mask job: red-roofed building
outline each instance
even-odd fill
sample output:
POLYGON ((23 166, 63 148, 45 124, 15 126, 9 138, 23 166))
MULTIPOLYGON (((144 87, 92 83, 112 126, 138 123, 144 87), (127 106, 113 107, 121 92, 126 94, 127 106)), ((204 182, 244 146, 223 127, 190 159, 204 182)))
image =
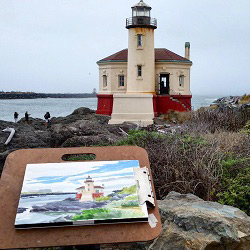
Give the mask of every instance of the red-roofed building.
POLYGON ((190 71, 192 64, 190 60, 190 43, 185 43, 185 56, 183 57, 165 48, 154 48, 154 31, 157 27, 157 20, 150 16, 151 7, 146 4, 141 0, 139 3, 132 7, 132 17, 127 19, 126 26, 129 32, 129 44, 128 48, 120 51, 97 62, 99 66, 99 86, 97 114, 111 115, 110 124, 118 124, 127 121, 140 123, 145 126, 153 123, 154 116, 167 113, 171 110, 182 111, 187 111, 191 110, 190 71))
POLYGON ((104 185, 102 186, 94 186, 94 182, 93 179, 89 176, 88 176, 85 181, 85 186, 82 186, 76 189, 77 191, 76 198, 80 200, 82 202, 90 201, 94 201, 94 199, 99 198, 103 196, 104 196, 104 185))

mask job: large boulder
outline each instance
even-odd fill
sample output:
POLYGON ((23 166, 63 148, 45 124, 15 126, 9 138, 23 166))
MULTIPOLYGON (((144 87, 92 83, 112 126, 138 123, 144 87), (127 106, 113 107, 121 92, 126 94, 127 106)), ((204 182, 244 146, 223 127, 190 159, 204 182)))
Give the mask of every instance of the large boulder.
POLYGON ((154 242, 150 247, 150 249, 164 250, 181 249, 185 250, 204 249, 211 250, 209 249, 245 250, 250 249, 250 218, 245 213, 238 209, 233 207, 227 206, 214 202, 205 201, 192 194, 183 195, 172 191, 164 200, 158 201, 163 227, 163 232, 154 242))
POLYGON ((143 243, 118 244, 114 245, 110 244, 106 245, 102 245, 101 249, 104 250, 160 250, 250 250, 250 218, 245 213, 238 209, 233 207, 227 206, 214 202, 205 201, 192 194, 188 194, 184 195, 176 192, 171 192, 165 199, 158 202, 163 228, 162 232, 158 238, 151 242, 143 243))

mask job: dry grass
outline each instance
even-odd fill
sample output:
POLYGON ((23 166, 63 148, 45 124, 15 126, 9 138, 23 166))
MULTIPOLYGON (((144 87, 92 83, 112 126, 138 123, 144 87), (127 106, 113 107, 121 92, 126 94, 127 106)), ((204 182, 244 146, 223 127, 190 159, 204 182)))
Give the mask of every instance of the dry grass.
POLYGON ((234 132, 238 131, 244 127, 247 122, 250 118, 250 114, 249 110, 243 108, 241 109, 222 109, 219 108, 215 109, 202 109, 198 111, 192 113, 192 119, 185 124, 183 132, 188 133, 196 133, 194 134, 201 133, 214 133, 220 131, 227 131, 234 132))
POLYGON ((250 94, 247 95, 246 93, 244 96, 243 95, 239 102, 241 104, 243 104, 250 103, 250 94))

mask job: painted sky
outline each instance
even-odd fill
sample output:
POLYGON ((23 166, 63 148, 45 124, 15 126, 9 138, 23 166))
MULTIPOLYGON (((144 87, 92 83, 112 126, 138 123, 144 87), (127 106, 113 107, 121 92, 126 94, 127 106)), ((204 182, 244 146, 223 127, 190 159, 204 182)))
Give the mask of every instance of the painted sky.
POLYGON ((89 175, 94 181, 94 185, 100 185, 104 184, 105 188, 105 196, 115 190, 116 190, 131 186, 135 184, 133 168, 140 166, 138 161, 107 161, 105 162, 89 162, 59 163, 37 164, 28 164, 26 169, 22 192, 37 191, 43 189, 50 189, 54 192, 76 192, 76 188, 83 186, 85 180, 89 175))
MULTIPOLYGON (((98 87, 98 69, 96 61, 127 47, 128 35, 125 25, 125 19, 131 16, 131 7, 139 0, 42 0, 0 0, 0 90, 9 91, 13 90, 43 92, 89 92, 98 87)), ((184 56, 184 43, 187 41, 191 42, 191 59, 193 63, 191 78, 191 89, 193 94, 208 95, 236 95, 250 92, 250 79, 247 74, 249 70, 250 60, 250 14, 250 0, 199 0, 149 0, 144 1, 153 7, 152 16, 158 19, 158 28, 155 34, 155 47, 166 48, 184 56)))

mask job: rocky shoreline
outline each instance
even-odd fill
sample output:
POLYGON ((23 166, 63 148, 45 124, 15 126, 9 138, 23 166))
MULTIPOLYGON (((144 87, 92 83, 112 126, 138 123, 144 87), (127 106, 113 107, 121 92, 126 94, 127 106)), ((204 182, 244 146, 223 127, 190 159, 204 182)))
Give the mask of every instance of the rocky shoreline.
POLYGON ((51 118, 51 125, 48 129, 44 120, 36 118, 30 118, 29 124, 26 124, 24 119, 22 119, 16 123, 4 121, 0 121, 0 174, 1 172, 7 155, 15 150, 29 148, 43 148, 68 147, 89 146, 114 143, 125 136, 122 131, 126 132, 130 129, 134 129, 138 126, 134 124, 125 123, 121 125, 108 125, 109 117, 110 116, 96 115, 94 111, 87 108, 79 108, 72 113, 72 114, 65 117, 51 118), (11 142, 7 145, 4 144, 10 134, 2 132, 2 130, 8 127, 14 128, 16 132, 11 142))
MULTIPOLYGON (((164 196, 158 201, 163 227, 162 234, 154 241, 147 243, 139 243, 112 245, 101 245, 102 250, 121 249, 142 249, 161 250, 184 249, 191 250, 199 249, 218 250, 223 249, 236 250, 250 250, 250 218, 243 212, 235 207, 222 205, 216 202, 205 201, 192 194, 182 194, 168 191, 168 195, 164 196)), ((87 108, 79 108, 70 115, 65 117, 52 118, 50 127, 46 127, 45 121, 41 119, 31 118, 28 125, 22 118, 18 123, 0 121, 0 174, 4 165, 5 160, 9 153, 16 150, 26 148, 75 147, 102 145, 112 145, 127 137, 128 130, 139 130, 138 126, 130 123, 125 123, 121 125, 108 125, 110 116, 96 115, 94 111, 87 108), (1 131, 8 127, 14 128, 16 132, 9 145, 3 145, 10 134, 1 131)), ((245 128, 245 132, 239 132, 245 125, 250 116, 250 105, 248 101, 242 103, 238 97, 234 98, 220 98, 211 106, 192 113, 179 113, 173 112, 155 119, 155 124, 145 130, 163 134, 178 135, 184 147, 199 151, 202 146, 206 150, 217 150, 228 146, 232 150, 231 144, 237 146, 236 151, 241 144, 241 140, 245 140, 239 152, 249 158, 249 151, 248 142, 250 129, 245 128), (214 145, 219 142, 221 136, 221 146, 209 148, 205 148, 208 142, 202 138, 189 136, 190 131, 196 134, 209 132, 204 139, 208 140, 212 135, 214 145), (219 133, 215 132, 218 127, 222 129, 219 133), (182 138, 183 133, 189 135, 182 138), (243 115, 238 116, 241 111, 243 115)), ((174 151, 178 145, 170 140, 165 151, 160 151, 159 147, 163 146, 161 137, 155 140, 154 133, 152 137, 145 137, 141 140, 151 140, 149 144, 144 142, 137 144, 153 147, 148 149, 151 163, 155 168, 155 186, 156 190, 162 188, 160 180, 162 173, 159 168, 166 167, 158 161, 165 160, 165 164, 175 164, 177 155, 182 157, 179 170, 175 166, 175 171, 169 172, 168 178, 175 174, 185 175, 185 179, 189 173, 183 171, 183 164, 187 169, 187 158, 191 158, 193 150, 189 151, 184 161, 184 155, 179 154, 180 150, 174 151), (155 149, 162 159, 155 158, 155 149), (167 159, 161 157, 167 155, 167 159), (170 161, 172 156, 174 160, 170 161)), ((33 212, 50 211, 67 211, 67 200, 42 206, 33 207, 33 212)), ((200 173, 201 169, 197 168, 193 180, 198 177, 199 189, 201 191, 201 184, 207 177, 203 176, 206 172, 200 173)), ((245 164, 240 158, 239 169, 245 164)), ((20 208, 19 213, 25 212, 27 208, 20 208)), ((204 151, 201 157, 197 156, 200 160, 208 151, 204 151)), ((71 199, 70 203, 75 202, 80 203, 71 199)), ((184 185, 179 192, 183 192, 184 185)), ((194 157, 191 161, 198 160, 194 157)), ((188 193, 193 191, 184 191, 188 193)))

